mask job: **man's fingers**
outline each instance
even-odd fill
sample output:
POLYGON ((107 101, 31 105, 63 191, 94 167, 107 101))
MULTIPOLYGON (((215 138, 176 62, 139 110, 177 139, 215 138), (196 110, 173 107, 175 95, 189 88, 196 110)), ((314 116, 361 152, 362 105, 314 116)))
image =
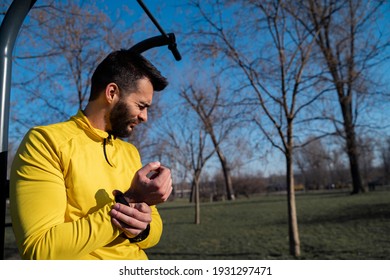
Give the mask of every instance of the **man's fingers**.
POLYGON ((171 173, 169 169, 164 167, 160 167, 161 170, 159 175, 149 183, 149 185, 154 187, 153 195, 157 200, 158 198, 161 202, 165 202, 169 197, 173 189, 172 188, 172 180, 171 173))
POLYGON ((130 202, 144 202, 149 205, 155 205, 163 202, 167 200, 172 191, 172 181, 171 172, 169 168, 162 166, 159 161, 149 163, 143 167, 139 170, 137 172, 131 183, 130 189, 126 192, 126 196, 130 199, 130 202))
POLYGON ((157 175, 153 176, 153 178, 152 180, 156 186, 158 186, 163 187, 167 185, 167 181, 168 183, 170 179, 171 180, 171 170, 163 166, 161 166, 158 171, 160 173, 157 175))
POLYGON ((125 223, 129 225, 135 221, 138 221, 142 223, 150 223, 151 221, 151 215, 150 217, 151 210, 149 206, 148 206, 144 203, 130 203, 129 206, 124 205, 119 203, 116 203, 110 213, 112 217, 125 223))
POLYGON ((154 172, 155 172, 160 168, 161 164, 160 162, 156 161, 157 162, 152 162, 147 164, 141 168, 138 172, 139 176, 142 177, 147 177, 148 174, 154 172))
POLYGON ((143 232, 152 221, 151 212, 151 208, 145 203, 129 203, 129 206, 124 205, 116 202, 110 212, 111 219, 113 224, 118 228, 124 232, 128 237, 134 237, 143 232))
POLYGON ((145 228, 138 228, 132 227, 126 224, 125 223, 114 218, 112 218, 112 222, 116 227, 124 232, 125 232, 126 235, 131 238, 136 236, 146 229, 147 225, 146 226, 145 228))

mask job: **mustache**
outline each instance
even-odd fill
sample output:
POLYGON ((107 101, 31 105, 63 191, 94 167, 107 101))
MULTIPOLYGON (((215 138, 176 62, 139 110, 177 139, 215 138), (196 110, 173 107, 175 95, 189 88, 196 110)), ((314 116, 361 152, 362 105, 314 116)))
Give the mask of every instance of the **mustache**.
POLYGON ((141 121, 137 118, 131 118, 133 119, 129 119, 126 123, 128 124, 126 125, 136 124, 137 125, 141 123, 141 121))

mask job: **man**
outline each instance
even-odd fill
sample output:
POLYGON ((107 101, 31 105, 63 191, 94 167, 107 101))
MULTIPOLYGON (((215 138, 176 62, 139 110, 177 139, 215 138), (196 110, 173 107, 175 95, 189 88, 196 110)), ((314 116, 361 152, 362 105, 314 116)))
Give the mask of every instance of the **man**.
POLYGON ((10 185, 11 215, 18 248, 23 259, 148 259, 144 250, 157 244, 162 233, 162 221, 155 205, 167 200, 172 190, 172 182, 170 170, 155 161, 142 167, 139 153, 133 145, 119 139, 128 137, 136 125, 147 121, 147 111, 152 102, 154 91, 162 91, 167 85, 167 81, 153 65, 140 55, 123 49, 110 54, 99 64, 92 77, 90 99, 85 109, 65 122, 31 129, 24 138, 16 154, 11 170, 10 185))

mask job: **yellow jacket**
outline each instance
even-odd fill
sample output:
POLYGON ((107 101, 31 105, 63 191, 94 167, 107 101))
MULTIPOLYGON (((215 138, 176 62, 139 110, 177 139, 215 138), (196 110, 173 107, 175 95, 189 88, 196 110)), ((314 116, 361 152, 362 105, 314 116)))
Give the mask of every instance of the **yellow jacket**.
POLYGON ((77 115, 65 122, 42 127, 33 128, 25 137, 17 152, 11 168, 10 185, 10 196, 12 223, 20 253, 23 259, 147 259, 144 249, 157 245, 162 233, 162 222, 156 207, 152 205, 152 218, 149 237, 138 243, 130 243, 111 222, 109 212, 114 202, 112 192, 115 188, 125 192, 129 187, 136 171, 142 167, 139 153, 134 146, 119 139, 110 139, 106 132, 93 128, 80 110, 77 115))

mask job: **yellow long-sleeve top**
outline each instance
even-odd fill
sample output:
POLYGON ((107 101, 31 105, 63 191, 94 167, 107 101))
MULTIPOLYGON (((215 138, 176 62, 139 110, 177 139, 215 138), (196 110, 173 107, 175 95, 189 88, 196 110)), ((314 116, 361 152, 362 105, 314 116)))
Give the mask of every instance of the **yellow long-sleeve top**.
POLYGON ((65 122, 31 129, 24 138, 17 152, 11 168, 10 185, 10 197, 12 224, 20 253, 23 259, 147 259, 144 249, 157 245, 162 233, 162 221, 156 207, 152 206, 152 219, 149 236, 139 243, 130 243, 112 223, 109 213, 114 203, 112 192, 115 188, 125 192, 129 187, 136 171, 142 167, 139 153, 133 145, 119 139, 110 139, 106 132, 93 128, 80 110, 76 116, 65 122))

